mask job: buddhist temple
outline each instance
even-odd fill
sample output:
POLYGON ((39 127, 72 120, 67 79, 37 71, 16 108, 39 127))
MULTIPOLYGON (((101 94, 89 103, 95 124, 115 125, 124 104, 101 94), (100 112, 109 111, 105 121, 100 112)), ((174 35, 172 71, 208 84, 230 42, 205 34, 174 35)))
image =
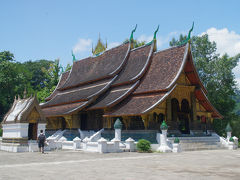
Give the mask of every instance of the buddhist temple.
POLYGON ((94 56, 72 62, 74 63, 71 70, 62 74, 55 90, 46 100, 41 106, 43 112, 46 117, 47 123, 46 129, 54 130, 63 129, 99 130, 103 128, 108 129, 113 129, 114 122, 118 118, 123 122, 123 130, 160 130, 160 125, 164 119, 168 125, 169 131, 182 134, 190 134, 191 131, 198 130, 210 130, 213 119, 222 119, 221 115, 213 106, 207 98, 207 91, 200 79, 194 64, 191 48, 191 44, 189 40, 179 46, 157 51, 156 35, 157 31, 155 31, 153 39, 149 44, 136 48, 133 47, 133 30, 129 41, 111 49, 105 50, 100 54, 93 52, 94 56))

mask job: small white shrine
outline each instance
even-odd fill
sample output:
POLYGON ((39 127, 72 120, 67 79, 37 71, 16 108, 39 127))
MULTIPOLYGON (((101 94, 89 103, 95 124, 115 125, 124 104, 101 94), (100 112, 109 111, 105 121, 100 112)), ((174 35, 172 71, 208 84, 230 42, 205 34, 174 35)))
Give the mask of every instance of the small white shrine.
POLYGON ((17 152, 36 151, 38 150, 37 143, 37 137, 41 130, 45 131, 46 124, 46 120, 43 114, 36 97, 35 97, 24 98, 26 99, 15 98, 14 102, 11 108, 4 118, 2 122, 3 134, 2 138, 2 142, 0 145, 0 149, 6 151, 17 152))

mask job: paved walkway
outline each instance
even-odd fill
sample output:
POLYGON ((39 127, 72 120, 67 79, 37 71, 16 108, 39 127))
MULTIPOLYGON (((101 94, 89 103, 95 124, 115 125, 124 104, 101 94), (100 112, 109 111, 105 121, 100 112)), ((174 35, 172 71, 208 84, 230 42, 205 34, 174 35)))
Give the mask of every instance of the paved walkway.
POLYGON ((240 150, 231 151, 227 150, 212 150, 210 151, 199 151, 185 152, 176 154, 172 153, 111 153, 107 154, 87 153, 77 151, 60 151, 50 152, 46 154, 36 153, 11 153, 0 151, 0 179, 55 179, 62 179, 66 180, 71 179, 75 179, 88 180, 93 179, 116 180, 120 179, 127 180, 137 180, 142 179, 146 180, 157 179, 208 179, 240 179, 240 150))

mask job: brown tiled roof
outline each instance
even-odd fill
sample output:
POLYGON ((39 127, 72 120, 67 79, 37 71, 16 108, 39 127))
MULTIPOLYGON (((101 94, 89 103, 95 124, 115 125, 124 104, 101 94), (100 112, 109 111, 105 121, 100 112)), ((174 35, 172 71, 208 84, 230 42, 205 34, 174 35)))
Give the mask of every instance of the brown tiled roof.
POLYGON ((140 96, 131 96, 127 98, 120 103, 116 106, 114 108, 112 111, 108 112, 105 113, 104 116, 112 116, 110 117, 119 116, 132 116, 144 114, 145 110, 146 111, 152 106, 157 103, 162 99, 165 94, 166 93, 161 93, 157 94, 148 95, 140 96))
POLYGON ((130 53, 129 57, 126 64, 123 69, 120 73, 117 79, 113 84, 114 85, 121 84, 132 81, 138 78, 138 76, 140 76, 146 71, 144 71, 147 67, 147 66, 150 62, 150 57, 152 53, 153 45, 150 44, 136 49, 133 49, 130 53))
POLYGON ((187 78, 188 78, 192 85, 199 85, 207 95, 207 91, 204 86, 198 74, 194 65, 192 57, 191 52, 189 54, 189 58, 185 65, 184 70, 186 74, 187 78))
POLYGON ((63 115, 67 114, 71 111, 73 111, 73 110, 78 108, 85 104, 87 102, 80 102, 76 103, 68 104, 57 106, 49 107, 42 109, 43 112, 46 117, 60 116, 63 115))
POLYGON ((212 112, 212 117, 215 118, 222 119, 223 117, 214 107, 210 102, 205 94, 202 89, 199 89, 195 90, 195 95, 199 102, 206 110, 206 111, 211 112, 212 112))
POLYGON ((63 86, 60 87, 60 89, 63 89, 72 87, 77 86, 83 83, 88 83, 88 82, 96 80, 101 79, 114 75, 122 64, 129 51, 129 43, 127 43, 119 46, 115 48, 113 48, 96 57, 91 57, 81 60, 74 62, 72 69, 68 78, 66 82, 63 86))
POLYGON ((54 97, 59 91, 58 88, 62 86, 66 81, 66 80, 68 77, 70 71, 69 71, 62 73, 60 77, 60 79, 55 89, 52 94, 48 97, 47 96, 46 101, 48 101, 54 97))
POLYGON ((131 93, 137 85, 138 85, 139 81, 135 82, 137 83, 125 85, 114 87, 106 93, 99 98, 96 103, 91 106, 88 108, 89 110, 96 109, 100 109, 108 107, 113 107, 111 106, 115 105, 121 101, 131 93))
POLYGON ((86 85, 75 88, 69 89, 67 89, 58 93, 54 98, 42 105, 42 107, 52 106, 54 105, 65 104, 73 102, 81 101, 85 101, 89 99, 95 94, 100 91, 110 83, 112 79, 107 79, 109 80, 105 80, 99 81, 95 83, 86 84, 86 85))
POLYGON ((166 50, 154 53, 151 64, 147 72, 143 78, 141 83, 134 93, 142 93, 154 91, 164 90, 170 87, 168 87, 173 81, 178 74, 181 68, 181 66, 183 62, 186 46, 179 46, 181 47, 176 47, 170 48, 166 50))

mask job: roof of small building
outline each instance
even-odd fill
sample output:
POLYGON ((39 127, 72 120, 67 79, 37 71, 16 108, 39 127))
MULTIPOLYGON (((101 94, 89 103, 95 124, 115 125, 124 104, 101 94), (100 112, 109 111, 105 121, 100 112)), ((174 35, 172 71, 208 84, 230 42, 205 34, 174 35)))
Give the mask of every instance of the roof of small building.
POLYGON ((36 111, 37 115, 38 113, 38 117, 37 121, 41 123, 45 123, 46 121, 45 116, 44 116, 37 100, 36 96, 32 97, 31 97, 23 99, 18 98, 18 99, 15 98, 14 102, 11 108, 7 113, 4 118, 2 122, 2 124, 15 123, 26 123, 29 121, 28 117, 32 111, 36 111))

